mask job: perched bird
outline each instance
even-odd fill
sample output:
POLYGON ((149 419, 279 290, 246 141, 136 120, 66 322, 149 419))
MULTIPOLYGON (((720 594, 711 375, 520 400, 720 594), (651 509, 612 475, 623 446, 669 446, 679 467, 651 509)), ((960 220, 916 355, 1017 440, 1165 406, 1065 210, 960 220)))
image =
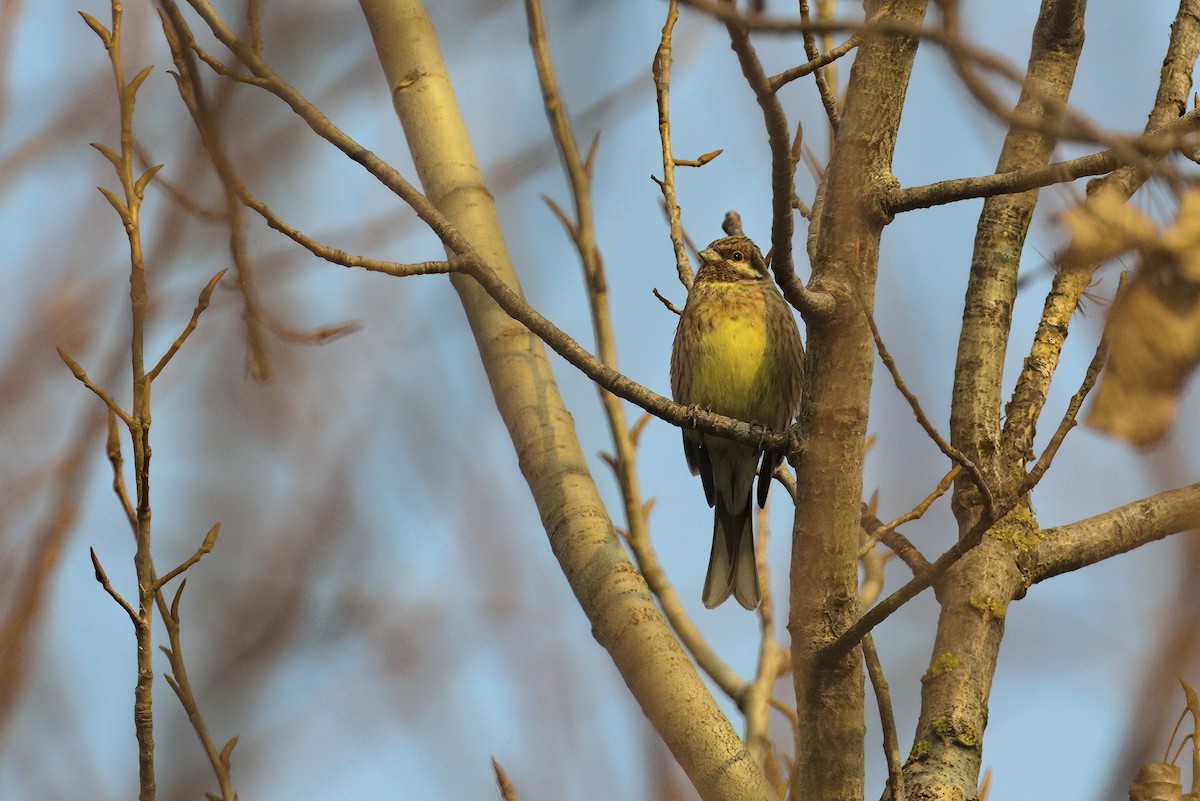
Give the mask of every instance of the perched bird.
MULTIPOLYGON (((720 238, 699 254, 702 261, 676 329, 671 361, 671 384, 674 400, 778 431, 786 431, 798 410, 801 388, 803 347, 792 311, 771 279, 759 249, 746 236, 720 238)), ((743 607, 755 610, 760 600, 753 538, 751 493, 758 474, 757 503, 764 506, 772 472, 783 456, 770 451, 761 456, 757 448, 702 432, 684 430, 683 435, 685 458, 693 475, 700 475, 709 506, 715 508, 712 550, 702 598, 706 608, 717 607, 732 593, 743 607)))

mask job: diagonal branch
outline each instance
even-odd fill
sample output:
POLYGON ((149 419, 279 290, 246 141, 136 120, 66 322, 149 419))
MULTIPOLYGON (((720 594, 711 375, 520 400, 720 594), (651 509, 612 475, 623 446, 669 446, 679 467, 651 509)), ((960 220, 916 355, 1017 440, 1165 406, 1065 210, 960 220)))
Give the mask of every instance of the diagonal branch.
MULTIPOLYGON (((216 36, 253 73, 257 85, 284 101, 315 133, 339 149, 405 202, 436 234, 450 253, 453 270, 470 275, 508 316, 525 326, 567 361, 609 391, 676 426, 713 433, 740 442, 792 452, 800 446, 791 433, 774 432, 698 408, 679 405, 637 383, 604 364, 526 302, 523 296, 498 275, 495 262, 474 249, 458 227, 395 169, 339 129, 332 121, 277 75, 269 65, 229 28, 207 0, 188 0, 216 36)), ((444 262, 428 262, 412 265, 421 273, 450 271, 444 262)), ((368 262, 382 268, 386 263, 347 259, 346 265, 367 267, 368 262)), ((263 215, 265 208, 251 205, 255 211, 263 215)))
MULTIPOLYGON (((551 207, 567 229, 579 252, 586 283, 597 353, 601 362, 614 369, 617 365, 615 337, 608 305, 607 282, 596 239, 591 197, 590 172, 581 156, 566 114, 554 74, 540 0, 525 0, 531 46, 549 124, 571 187, 577 221, 573 222, 552 202, 551 207)), ((600 386, 600 396, 614 444, 615 457, 610 462, 622 496, 629 544, 636 560, 672 628, 699 665, 731 698, 739 699, 747 684, 713 650, 687 614, 661 568, 650 542, 647 506, 643 503, 637 475, 636 442, 641 428, 649 418, 645 416, 632 430, 628 426, 621 400, 600 386)))
MULTIPOLYGON (((1098 265, 1094 263, 1066 265, 1056 273, 1033 343, 1012 395, 1002 436, 1004 448, 1010 457, 1020 458, 1031 449, 1036 427, 1064 346, 1070 320, 1098 265)), ((1157 97, 1146 126, 1147 132, 1156 132, 1183 115, 1191 83, 1191 72, 1200 54, 1200 0, 1182 0, 1174 23, 1163 64, 1157 97)), ((1143 162, 1115 170, 1088 188, 1090 194, 1102 186, 1113 186, 1127 199, 1149 178, 1155 162, 1143 162)))
POLYGON ((652 72, 655 86, 658 117, 658 127, 663 157, 663 179, 659 184, 663 195, 679 280, 690 291, 693 279, 692 269, 686 253, 681 221, 681 211, 676 198, 674 172, 676 164, 671 145, 669 102, 673 30, 678 17, 678 0, 669 0, 667 16, 652 66, 652 72))
POLYGON ((1200 528, 1200 482, 1149 497, 1078 522, 1046 530, 1037 544, 1022 560, 1022 572, 1031 584, 1093 564, 1171 535, 1200 528))
MULTIPOLYGON (((941 205, 968 199, 1019 193, 1056 184, 1071 182, 1079 178, 1106 174, 1128 163, 1117 150, 1111 149, 1065 161, 996 173, 991 175, 946 180, 921 186, 899 188, 890 191, 885 202, 890 213, 898 213, 941 205)), ((1129 146, 1140 158, 1157 159, 1175 150, 1190 149, 1200 128, 1200 110, 1193 110, 1156 130, 1130 141, 1129 146)))
POLYGON ((207 308, 210 302, 212 293, 228 268, 218 271, 200 293, 197 304, 193 311, 192 315, 184 329, 152 369, 147 374, 147 380, 153 381, 178 351, 197 326, 199 317, 207 308))
MULTIPOLYGON (((988 519, 997 520, 994 496, 978 466, 966 455, 946 441, 932 424, 924 413, 916 396, 907 387, 899 373, 897 366, 883 342, 875 320, 865 303, 859 299, 881 360, 889 372, 898 390, 909 404, 918 422, 937 446, 945 455, 964 469, 972 479, 983 500, 988 519)), ((937 497, 935 494, 929 501, 937 497)))
POLYGON ((795 273, 792 242, 794 226, 792 199, 795 195, 791 131, 780 101, 751 43, 748 31, 739 22, 729 21, 726 25, 732 47, 738 58, 743 74, 754 93, 763 114, 771 157, 772 224, 771 231, 771 269, 787 300, 806 317, 825 318, 832 312, 833 298, 828 294, 808 290, 795 273))

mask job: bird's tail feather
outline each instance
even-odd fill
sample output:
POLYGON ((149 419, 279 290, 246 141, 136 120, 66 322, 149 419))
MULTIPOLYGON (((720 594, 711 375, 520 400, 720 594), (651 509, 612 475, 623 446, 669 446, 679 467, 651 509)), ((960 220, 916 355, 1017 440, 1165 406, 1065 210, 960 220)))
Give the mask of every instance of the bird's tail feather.
POLYGON ((745 609, 752 610, 759 606, 760 598, 752 528, 753 507, 747 498, 740 513, 731 513, 724 508, 723 499, 718 495, 714 520, 713 545, 702 597, 704 605, 708 608, 713 608, 724 602, 732 594, 745 609))

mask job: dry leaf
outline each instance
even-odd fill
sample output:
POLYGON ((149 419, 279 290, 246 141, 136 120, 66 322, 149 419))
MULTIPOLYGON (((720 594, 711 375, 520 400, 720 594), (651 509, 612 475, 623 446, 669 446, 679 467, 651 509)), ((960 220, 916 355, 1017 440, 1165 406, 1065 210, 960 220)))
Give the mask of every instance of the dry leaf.
POLYGON ((1154 444, 1164 436, 1175 420, 1180 392, 1200 361, 1200 190, 1187 193, 1181 198, 1177 223, 1160 235, 1150 219, 1119 201, 1120 197, 1102 190, 1080 207, 1064 216, 1074 238, 1063 259, 1110 258, 1133 248, 1142 255, 1133 281, 1115 302, 1106 326, 1111 352, 1086 421, 1091 426, 1139 446, 1154 444))

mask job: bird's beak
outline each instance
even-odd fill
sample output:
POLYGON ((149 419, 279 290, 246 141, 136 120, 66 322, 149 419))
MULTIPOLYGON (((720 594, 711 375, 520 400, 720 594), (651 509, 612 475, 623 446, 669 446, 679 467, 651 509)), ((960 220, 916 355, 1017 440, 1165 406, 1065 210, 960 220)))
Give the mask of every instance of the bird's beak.
POLYGON ((722 259, 717 252, 710 248, 702 251, 698 254, 703 264, 710 264, 718 262, 722 259))

